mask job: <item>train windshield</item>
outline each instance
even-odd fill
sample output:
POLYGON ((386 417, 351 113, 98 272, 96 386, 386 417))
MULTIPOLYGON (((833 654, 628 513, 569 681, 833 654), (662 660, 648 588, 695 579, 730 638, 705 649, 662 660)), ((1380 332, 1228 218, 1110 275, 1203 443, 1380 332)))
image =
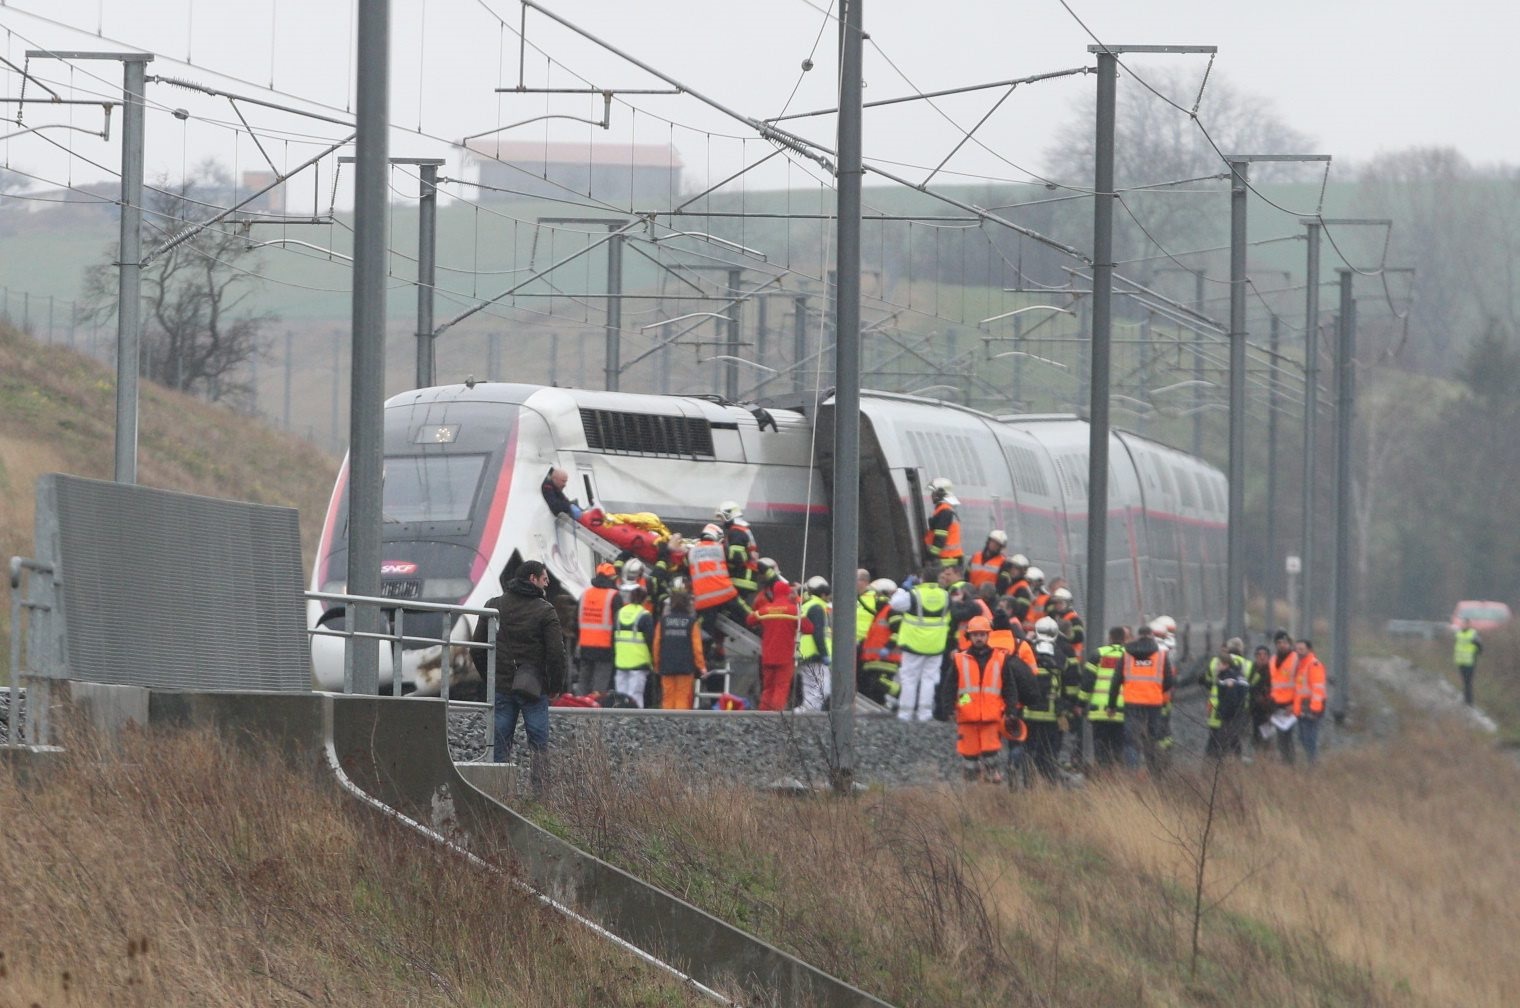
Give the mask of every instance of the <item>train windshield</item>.
POLYGON ((385 521, 400 523, 468 521, 488 458, 487 454, 431 455, 387 456, 385 463, 383 505, 385 521))

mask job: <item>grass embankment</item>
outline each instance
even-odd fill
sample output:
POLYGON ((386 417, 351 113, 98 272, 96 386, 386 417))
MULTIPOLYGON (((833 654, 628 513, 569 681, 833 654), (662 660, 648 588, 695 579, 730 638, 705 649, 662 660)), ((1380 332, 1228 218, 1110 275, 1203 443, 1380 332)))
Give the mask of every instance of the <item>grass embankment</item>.
POLYGON ((198 1008, 301 1005, 614 1006, 698 1004, 673 979, 612 948, 515 887, 509 878, 486 873, 273 758, 232 749, 207 734, 187 733, 130 740, 106 762, 77 746, 57 771, 26 787, 0 767, 0 886, 6 911, 0 915, 0 1006, 182 1006, 198 1008))
MULTIPOLYGON (((1475 704, 1496 723, 1501 744, 1511 748, 1520 747, 1520 625, 1512 625, 1499 631, 1490 631, 1482 635, 1484 649, 1478 660, 1474 684, 1475 704)), ((1461 681, 1454 664, 1452 639, 1448 636, 1431 641, 1401 641, 1387 649, 1405 657, 1425 675, 1450 682, 1460 695, 1461 681)))
MULTIPOLYGON (((115 377, 101 362, 59 346, 40 344, 0 324, 0 555, 0 562, 12 555, 33 555, 35 480, 50 471, 101 479, 114 478, 115 377)), ((143 485, 216 497, 293 507, 300 509, 304 555, 310 564, 338 461, 299 439, 271 429, 256 420, 144 381, 140 387, 138 482, 143 485)), ((0 646, 8 647, 9 604, 0 607, 0 646)))
POLYGON ((657 768, 615 785, 585 766, 562 768, 558 793, 539 813, 557 830, 619 864, 899 1005, 1232 1005, 1499 1005, 1515 1003, 1520 974, 1512 937, 1520 926, 1520 856, 1513 841, 1520 823, 1520 767, 1461 726, 1431 723, 1392 742, 1335 751, 1313 773, 1268 761, 1224 768, 1210 820, 1210 776, 1196 769, 1156 784, 1124 776, 1076 792, 1046 789, 1018 795, 997 787, 871 793, 855 801, 801 800, 742 792, 704 793, 680 786, 657 768), (1195 965, 1191 954, 1199 843, 1210 829, 1202 896, 1200 952, 1195 965))

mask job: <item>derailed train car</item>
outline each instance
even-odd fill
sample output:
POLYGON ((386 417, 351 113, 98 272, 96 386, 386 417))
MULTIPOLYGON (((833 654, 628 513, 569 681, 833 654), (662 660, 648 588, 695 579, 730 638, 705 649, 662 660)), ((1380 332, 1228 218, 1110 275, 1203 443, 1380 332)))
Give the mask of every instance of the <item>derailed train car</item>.
MULTIPOLYGON (((831 400, 748 407, 711 398, 618 393, 489 382, 413 390, 389 399, 385 410, 382 586, 386 596, 478 606, 498 592, 498 576, 529 556, 547 563, 557 591, 579 595, 597 562, 589 545, 548 511, 539 487, 552 466, 567 470, 570 496, 613 512, 656 512, 673 528, 695 534, 721 500, 738 500, 763 549, 792 578, 826 571, 830 552, 828 516, 834 475, 831 400)), ((938 401, 868 391, 861 393, 861 565, 896 580, 917 568, 930 480, 943 475, 955 482, 968 554, 996 527, 1050 576, 1068 578, 1081 611, 1086 571, 1087 424, 1070 416, 992 416, 938 401)), ((1110 442, 1110 525, 1106 608, 1111 622, 1171 613, 1197 648, 1217 632, 1223 618, 1226 492, 1223 475, 1202 461, 1134 435, 1116 432, 1110 442)), ((332 495, 313 571, 313 590, 342 592, 347 562, 347 463, 332 495)), ((440 687, 439 648, 421 647, 403 654, 403 692, 437 693, 440 687)), ((318 636, 312 655, 319 688, 342 687, 341 642, 318 636)), ((408 634, 443 636, 440 617, 408 615, 408 634)), ((341 615, 313 602, 309 621, 331 622, 341 615)), ((392 664, 388 652, 381 657, 381 681, 388 690, 392 664)))

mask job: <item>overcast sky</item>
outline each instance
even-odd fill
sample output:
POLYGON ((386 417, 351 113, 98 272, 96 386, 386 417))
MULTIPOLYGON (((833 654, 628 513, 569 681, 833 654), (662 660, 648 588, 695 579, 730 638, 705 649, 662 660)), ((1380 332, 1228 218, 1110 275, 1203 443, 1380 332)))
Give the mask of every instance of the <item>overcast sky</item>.
MULTIPOLYGON (((1444 6, 1407 0, 1280 0, 1273 4, 1201 3, 1183 0, 1041 0, 935 4, 866 0, 867 101, 1092 65, 1088 44, 1207 44, 1220 48, 1212 71, 1278 114, 1346 169, 1379 153, 1417 145, 1453 146, 1478 165, 1520 164, 1510 61, 1520 26, 1516 5, 1490 0, 1444 6)), ((5 59, 20 66, 28 49, 149 51, 157 55, 149 70, 284 103, 307 99, 311 108, 341 119, 353 105, 353 3, 340 0, 10 0, 0 11, 5 59)), ((444 173, 465 173, 447 142, 547 114, 600 119, 601 99, 592 96, 496 95, 522 78, 529 87, 660 88, 660 80, 530 10, 525 60, 519 66, 519 5, 503 0, 395 0, 393 10, 392 155, 449 157, 444 173)), ((695 3, 690 0, 547 0, 549 9, 732 110, 758 118, 833 106, 837 40, 828 0, 695 3)), ((629 95, 614 105, 608 131, 562 118, 513 127, 500 135, 515 139, 674 144, 695 186, 719 179, 770 150, 749 127, 687 96, 629 95)), ((1024 179, 1044 169, 1053 133, 1095 78, 1072 76, 1018 88, 943 169, 940 180, 1024 179)), ((172 175, 206 156, 254 170, 265 161, 227 102, 155 84, 149 90, 149 176, 172 175)), ((991 90, 926 104, 897 105, 867 113, 866 152, 918 182, 940 163, 1004 92, 991 90)), ((119 116, 113 117, 110 143, 87 134, 103 128, 99 109, 30 107, 24 125, 67 124, 82 128, 20 135, 0 143, 2 163, 61 183, 105 180, 119 163, 119 116)), ((244 109, 271 160, 285 170, 307 159, 342 128, 269 110, 244 109)), ((42 80, 62 93, 119 93, 120 66, 112 62, 31 61, 42 80)), ((745 178, 755 188, 809 184, 810 162, 776 160, 745 178)), ((1199 81, 1209 58, 1177 55, 1138 61, 1134 68, 1184 67, 1199 81)), ((795 130, 833 147, 831 118, 793 121, 795 130)), ((18 94, 20 74, 2 66, 6 98, 18 94)), ((315 202, 331 177, 301 183, 315 202)), ((4 103, 2 116, 13 120, 18 106, 4 103)), ((28 98, 46 93, 33 81, 28 98)), ((1172 96, 1191 106, 1193 93, 1172 96)))

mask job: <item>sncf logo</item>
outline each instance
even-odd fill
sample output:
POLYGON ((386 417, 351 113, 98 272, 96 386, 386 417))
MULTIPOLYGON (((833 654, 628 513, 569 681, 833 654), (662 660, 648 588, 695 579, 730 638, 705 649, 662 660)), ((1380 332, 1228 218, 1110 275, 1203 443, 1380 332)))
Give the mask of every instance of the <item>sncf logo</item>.
POLYGON ((383 576, 411 575, 416 573, 418 569, 418 563, 404 561, 384 561, 381 566, 381 572, 383 576))

